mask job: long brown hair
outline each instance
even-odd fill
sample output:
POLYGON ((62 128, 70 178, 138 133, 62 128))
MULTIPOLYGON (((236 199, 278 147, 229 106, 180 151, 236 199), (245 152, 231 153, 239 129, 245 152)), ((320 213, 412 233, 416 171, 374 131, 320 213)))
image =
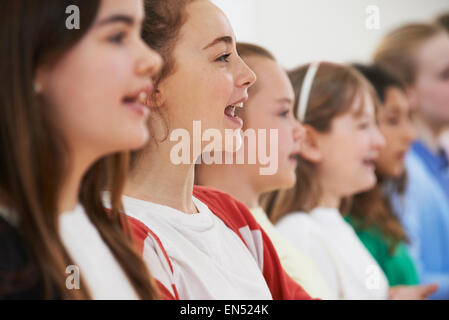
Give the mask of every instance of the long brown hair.
MULTIPOLYGON (((311 90, 307 110, 303 124, 311 127, 320 132, 328 132, 331 128, 332 120, 338 116, 349 112, 355 98, 362 92, 368 92, 377 105, 377 98, 373 88, 359 72, 350 67, 322 61, 316 74, 311 90)), ((322 188, 316 176, 316 165, 306 159, 299 157, 296 173, 296 183, 293 189, 277 191, 263 197, 262 204, 268 215, 274 223, 287 214, 296 211, 308 212, 317 206, 322 194, 322 188)), ((303 81, 310 65, 308 64, 288 72, 295 92, 295 108, 297 108, 303 81)), ((342 203, 342 207, 348 207, 348 201, 346 198, 342 203)))
MULTIPOLYGON (((363 230, 374 227, 378 228, 382 235, 387 239, 389 251, 392 253, 398 244, 402 241, 409 241, 399 219, 395 213, 389 196, 386 192, 393 192, 399 194, 403 194, 407 181, 407 176, 405 171, 398 177, 389 177, 376 170, 377 183, 373 189, 358 194, 353 197, 350 215, 353 219, 357 229, 363 230), (384 190, 387 185, 389 190, 384 190)), ((400 90, 404 90, 403 84, 392 75, 381 67, 374 65, 363 65, 357 64, 353 66, 368 79, 375 89, 381 103, 381 108, 385 104, 387 88, 396 88, 400 90)))
MULTIPOLYGON (((96 17, 100 4, 99 0, 17 0, 0 2, 0 41, 3 47, 0 53, 0 150, 0 198, 3 205, 11 209, 18 217, 17 228, 32 257, 43 280, 45 298, 57 297, 69 299, 90 299, 90 292, 81 278, 80 290, 68 290, 65 286, 67 266, 73 263, 58 234, 58 212, 57 207, 60 189, 68 163, 66 145, 57 129, 52 124, 51 117, 44 101, 33 93, 33 81, 37 68, 42 64, 57 61, 84 36, 96 17), (66 8, 70 5, 79 6, 81 17, 81 29, 68 30, 65 26, 66 8)), ((146 267, 123 228, 127 224, 119 213, 121 194, 125 179, 128 155, 124 153, 103 158, 96 162, 85 175, 81 185, 79 198, 89 217, 121 266, 139 296, 146 299, 157 298, 157 292, 146 267), (103 206, 101 193, 106 187, 108 175, 111 189, 112 209, 108 214, 103 206)))
MULTIPOLYGON (((158 99, 154 98, 158 91, 157 89, 162 81, 175 71, 176 67, 173 55, 173 51, 179 37, 181 29, 187 19, 186 6, 196 0, 144 0, 145 12, 145 19, 143 24, 142 35, 143 40, 153 49, 160 54, 164 61, 164 63, 161 71, 155 80, 155 89, 149 103, 152 107, 153 111, 151 114, 149 122, 153 119, 161 120, 165 135, 163 138, 157 139, 153 129, 149 125, 150 133, 149 143, 153 146, 157 146, 159 142, 163 141, 169 136, 169 120, 161 105, 156 105, 154 102, 158 99)), ((130 161, 130 170, 132 171, 147 151, 147 148, 131 152, 130 161)))
POLYGON ((398 80, 407 85, 413 84, 415 80, 417 72, 416 52, 425 42, 438 35, 446 32, 443 27, 436 24, 415 23, 406 25, 398 28, 392 31, 383 38, 375 51, 373 58, 374 62, 382 67, 386 70, 394 75, 398 80))

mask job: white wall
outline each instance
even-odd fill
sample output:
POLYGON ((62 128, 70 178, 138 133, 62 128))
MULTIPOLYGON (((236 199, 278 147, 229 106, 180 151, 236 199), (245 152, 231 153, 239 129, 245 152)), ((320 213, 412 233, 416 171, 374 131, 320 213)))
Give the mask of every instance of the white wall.
POLYGON ((264 46, 274 53, 283 66, 290 68, 302 63, 314 60, 327 60, 339 62, 369 61, 375 47, 385 33, 404 23, 415 21, 428 21, 433 19, 437 14, 449 11, 449 0, 443 0, 212 0, 227 14, 234 28, 238 40, 251 42, 264 46), (366 22, 374 22, 366 11, 368 6, 376 5, 379 10, 379 29, 368 29, 366 22))

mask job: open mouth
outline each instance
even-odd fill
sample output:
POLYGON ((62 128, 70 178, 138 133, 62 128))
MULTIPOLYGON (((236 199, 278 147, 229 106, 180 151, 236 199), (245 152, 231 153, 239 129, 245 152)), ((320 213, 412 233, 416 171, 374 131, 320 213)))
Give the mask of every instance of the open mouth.
POLYGON ((243 124, 243 120, 241 118, 240 119, 236 113, 236 109, 239 108, 243 108, 243 102, 242 102, 234 104, 230 105, 229 105, 225 108, 224 113, 229 120, 232 121, 233 124, 241 128, 243 124))
POLYGON ((374 170, 376 166, 376 159, 372 158, 373 159, 367 159, 363 160, 363 165, 369 168, 374 170))
POLYGON ((298 164, 300 157, 298 153, 294 153, 296 154, 291 154, 288 159, 290 162, 296 165, 298 164))
POLYGON ((224 113, 229 117, 237 117, 237 115, 235 113, 237 108, 243 108, 243 102, 236 104, 227 106, 225 109, 224 113))
POLYGON ((142 91, 137 94, 132 96, 128 96, 124 98, 123 99, 122 101, 125 106, 130 109, 142 116, 147 116, 150 112, 148 107, 147 104, 148 95, 146 92, 142 91))

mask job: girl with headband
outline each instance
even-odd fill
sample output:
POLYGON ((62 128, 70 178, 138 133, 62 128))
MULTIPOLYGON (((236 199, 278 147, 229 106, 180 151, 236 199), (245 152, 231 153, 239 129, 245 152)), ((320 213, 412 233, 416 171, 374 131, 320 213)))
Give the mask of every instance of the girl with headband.
POLYGON ((385 142, 376 125, 376 110, 378 102, 374 89, 362 75, 352 68, 327 62, 321 62, 300 67, 288 73, 296 92, 296 99, 298 105, 298 117, 302 120, 306 130, 306 137, 301 149, 299 163, 297 169, 297 183, 293 189, 272 195, 267 210, 279 231, 296 246, 314 258, 334 295, 339 299, 380 299, 408 297, 415 291, 413 287, 390 292, 386 277, 377 263, 360 241, 352 228, 341 215, 347 211, 349 203, 348 198, 354 194, 373 187, 376 183, 375 168, 374 164, 385 142))

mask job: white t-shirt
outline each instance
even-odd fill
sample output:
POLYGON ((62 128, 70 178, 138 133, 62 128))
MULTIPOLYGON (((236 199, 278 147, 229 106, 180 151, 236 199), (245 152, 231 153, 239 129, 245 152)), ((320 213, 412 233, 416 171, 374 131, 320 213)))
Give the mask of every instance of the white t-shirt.
POLYGON ((343 218, 337 209, 327 208, 317 208, 309 213, 295 212, 284 217, 277 223, 276 228, 299 249, 313 257, 321 273, 326 280, 334 296, 343 299, 355 300, 360 299, 388 299, 388 282, 383 272, 375 260, 361 242, 352 228, 343 218))
POLYGON ((69 265, 66 271, 68 279, 65 285, 74 290, 77 282, 77 270, 79 270, 79 274, 87 285, 93 299, 99 299, 106 300, 115 299, 120 300, 125 299, 130 300, 139 299, 135 291, 123 270, 104 241, 102 239, 97 229, 91 222, 80 203, 73 211, 62 213, 59 219, 59 232, 63 243, 70 256, 75 264, 75 268, 69 265))
POLYGON ((173 270, 173 275, 169 275, 165 269, 156 265, 155 261, 163 265, 162 257, 156 253, 145 240, 143 257, 150 267, 150 271, 155 278, 163 283, 167 277, 174 277, 173 282, 176 286, 180 299, 221 299, 225 300, 240 299, 272 299, 271 294, 261 271, 252 255, 241 239, 218 218, 210 210, 203 202, 193 197, 194 203, 199 213, 195 214, 187 214, 170 207, 124 196, 123 203, 126 214, 142 222, 159 238, 170 260, 173 270))

